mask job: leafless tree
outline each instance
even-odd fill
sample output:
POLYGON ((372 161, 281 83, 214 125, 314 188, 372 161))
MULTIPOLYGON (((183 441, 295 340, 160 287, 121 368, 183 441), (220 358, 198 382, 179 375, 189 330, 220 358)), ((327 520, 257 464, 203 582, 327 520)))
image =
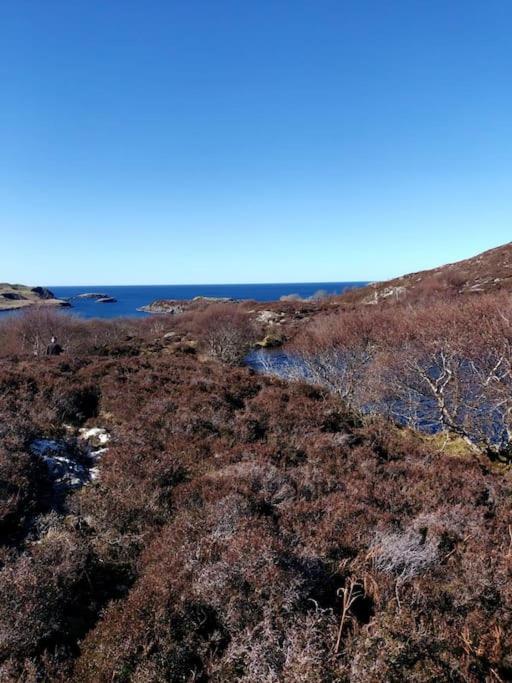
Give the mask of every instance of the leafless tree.
POLYGON ((300 359, 303 378, 326 387, 339 396, 351 407, 363 411, 384 413, 403 424, 430 432, 446 431, 463 439, 475 450, 488 452, 494 458, 509 459, 512 455, 512 302, 507 295, 492 295, 472 299, 450 299, 412 305, 341 312, 327 317, 315 324, 298 338, 293 350, 300 359))

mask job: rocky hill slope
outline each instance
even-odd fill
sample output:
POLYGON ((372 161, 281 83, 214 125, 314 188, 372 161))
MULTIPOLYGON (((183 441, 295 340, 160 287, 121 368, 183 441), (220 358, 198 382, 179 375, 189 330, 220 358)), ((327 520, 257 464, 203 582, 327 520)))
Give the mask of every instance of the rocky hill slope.
POLYGON ((414 300, 440 294, 461 295, 492 292, 500 290, 512 292, 512 242, 465 260, 445 265, 434 269, 409 274, 388 281, 373 283, 363 288, 352 290, 340 299, 370 304, 378 303, 383 301, 414 300))
POLYGON ((56 298, 52 291, 42 287, 31 287, 24 285, 16 284, 0 283, 0 311, 20 309, 35 305, 41 305, 61 307, 65 306, 69 306, 69 302, 56 298))

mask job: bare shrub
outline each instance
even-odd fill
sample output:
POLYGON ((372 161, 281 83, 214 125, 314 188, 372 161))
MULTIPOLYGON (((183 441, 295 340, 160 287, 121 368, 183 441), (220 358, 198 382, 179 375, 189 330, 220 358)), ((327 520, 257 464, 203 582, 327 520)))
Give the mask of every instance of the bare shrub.
POLYGON ((294 372, 301 371, 303 379, 319 385, 337 394, 349 407, 360 409, 370 402, 370 389, 371 369, 375 351, 375 330, 378 324, 373 312, 364 309, 325 317, 317 321, 302 334, 297 337, 292 347, 292 353, 299 358, 294 367, 294 372))
POLYGON ((146 330, 153 335, 157 332, 148 325, 136 324, 132 321, 120 319, 114 320, 84 320, 67 313, 43 307, 32 307, 0 321, 0 357, 16 354, 44 357, 51 338, 55 336, 67 355, 89 354, 111 346, 139 331, 145 334, 146 330))
POLYGON ((265 683, 326 683, 336 680, 340 670, 339 664, 331 655, 336 627, 334 616, 330 610, 317 609, 283 623, 275 623, 269 614, 254 628, 241 633, 231 642, 219 671, 224 680, 236 680, 242 683, 251 683, 256 680, 265 683), (237 669, 240 673, 236 676, 237 669))
POLYGON ((370 555, 377 570, 392 574, 404 581, 420 575, 440 562, 444 552, 445 556, 462 537, 462 533, 468 530, 472 533, 476 531, 474 521, 460 506, 444 507, 435 512, 423 513, 410 522, 408 526, 402 530, 377 533, 370 549, 370 555))
POLYGON ((506 460, 512 456, 512 304, 509 296, 497 294, 461 301, 449 299, 414 306, 370 307, 363 310, 344 311, 331 315, 309 327, 296 339, 292 351, 300 360, 293 370, 305 379, 325 387, 345 400, 347 404, 366 413, 377 412, 388 415, 402 424, 430 432, 447 431, 461 438, 478 450, 506 460))
POLYGON ((68 346, 71 338, 75 335, 80 323, 67 315, 45 307, 32 307, 3 321, 0 326, 0 334, 3 339, 3 352, 30 354, 36 356, 41 356, 45 354, 46 348, 52 336, 57 337, 61 345, 68 346))
POLYGON ((439 555, 437 542, 431 538, 427 538, 425 533, 411 526, 402 532, 389 532, 378 536, 371 547, 371 551, 377 570, 393 574, 405 580, 422 573, 437 562, 439 555))
POLYGON ((203 346, 209 356, 230 365, 240 365, 256 338, 256 331, 248 315, 241 312, 236 305, 224 304, 212 304, 205 311, 197 313, 194 318, 194 326, 200 337, 203 346))

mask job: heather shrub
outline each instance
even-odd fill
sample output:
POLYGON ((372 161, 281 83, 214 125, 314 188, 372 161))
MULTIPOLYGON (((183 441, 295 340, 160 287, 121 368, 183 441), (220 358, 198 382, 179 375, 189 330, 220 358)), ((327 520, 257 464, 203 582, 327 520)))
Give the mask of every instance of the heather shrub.
POLYGON ((136 353, 137 342, 142 340, 149 341, 160 332, 156 322, 136 321, 127 319, 101 320, 83 320, 70 314, 43 307, 32 307, 0 320, 0 357, 17 354, 45 359, 47 345, 53 335, 57 338, 67 357, 73 357, 93 354, 136 353))
POLYGON ((10 451, 0 448, 0 543, 5 543, 13 540, 29 522, 32 516, 45 507, 50 493, 46 469, 41 463, 26 453, 14 451, 10 451))
POLYGON ((63 423, 80 424, 88 419, 96 416, 98 408, 99 394, 97 387, 80 385, 78 386, 62 386, 57 385, 53 393, 53 404, 55 408, 58 420, 63 423))
POLYGON ((37 546, 33 546, 30 552, 6 564, 0 572, 0 661, 8 655, 22 658, 41 652, 45 647, 74 640, 71 631, 80 630, 80 624, 75 621, 77 614, 73 618, 73 607, 80 603, 81 583, 85 581, 85 571, 87 564, 87 550, 76 536, 64 530, 56 530, 46 535, 37 546))
MULTIPOLYGON (((3 496, 0 511, 4 543, 0 550, 0 678, 4 680, 83 681, 294 681, 333 683, 340 681, 503 681, 511 679, 512 591, 509 578, 511 549, 511 491, 507 470, 464 449, 446 452, 438 441, 385 418, 356 415, 330 387, 264 377, 199 356, 167 352, 150 337, 163 329, 137 331, 137 355, 116 356, 99 351, 47 363, 39 358, 0 361, 0 484, 3 496), (77 490, 65 492, 54 505, 41 462, 28 455, 33 438, 74 439, 83 420, 86 426, 106 427, 112 438, 97 464, 98 477, 77 490)), ((386 349, 380 336, 376 352, 371 324, 364 316, 353 329, 367 325, 373 364, 386 349)), ((401 345, 419 336, 401 323, 401 345)), ((382 315, 382 326, 390 340, 393 320, 382 315)))

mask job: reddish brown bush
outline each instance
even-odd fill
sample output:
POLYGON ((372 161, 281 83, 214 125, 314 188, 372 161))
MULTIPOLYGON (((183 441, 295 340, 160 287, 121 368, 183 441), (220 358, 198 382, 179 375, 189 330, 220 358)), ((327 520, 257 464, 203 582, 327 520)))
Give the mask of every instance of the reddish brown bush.
POLYGON ((242 312, 236 304, 215 304, 196 314, 193 320, 194 328, 199 336, 206 353, 211 357, 222 361, 230 365, 240 365, 251 346, 256 340, 256 330, 248 315, 242 312))
POLYGON ((30 518, 46 507, 50 493, 47 477, 46 468, 27 453, 7 450, 0 448, 0 535, 1 543, 12 542, 29 522, 30 518))
POLYGON ((401 422, 430 432, 446 431, 458 436, 494 457, 507 460, 512 454, 512 309, 508 295, 491 295, 474 299, 436 301, 426 306, 369 307, 330 315, 311 325, 297 337, 291 350, 300 358, 295 367, 302 376, 335 392, 354 408, 367 412, 384 413, 401 422))

